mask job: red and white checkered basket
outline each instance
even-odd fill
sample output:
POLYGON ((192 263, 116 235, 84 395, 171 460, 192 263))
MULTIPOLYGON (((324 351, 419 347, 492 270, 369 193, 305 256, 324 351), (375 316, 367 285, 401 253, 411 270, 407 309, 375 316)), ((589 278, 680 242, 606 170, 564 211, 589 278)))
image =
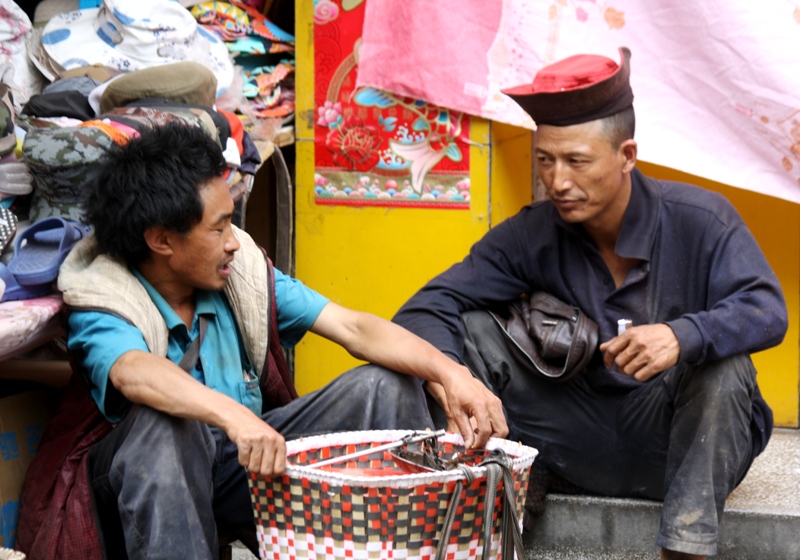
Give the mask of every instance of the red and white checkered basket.
MULTIPOLYGON (((314 468, 313 463, 398 441, 411 432, 405 431, 364 431, 329 434, 287 442, 288 467, 283 476, 266 479, 251 475, 250 486, 262 559, 291 560, 323 558, 433 560, 438 548, 446 513, 458 480, 464 481, 461 497, 447 544, 447 560, 473 560, 482 555, 487 467, 473 467, 475 479, 466 485, 466 476, 459 470, 407 474, 397 467, 390 451, 386 450, 338 464, 335 469, 314 468), (387 476, 363 476, 355 469, 378 469, 387 476)), ((486 446, 487 451, 502 449, 510 457, 517 516, 521 523, 530 467, 537 454, 535 449, 507 440, 492 438, 486 446)), ((497 489, 492 515, 491 558, 499 558, 503 487, 497 489)), ((460 435, 447 434, 438 440, 446 453, 465 450, 460 435)))

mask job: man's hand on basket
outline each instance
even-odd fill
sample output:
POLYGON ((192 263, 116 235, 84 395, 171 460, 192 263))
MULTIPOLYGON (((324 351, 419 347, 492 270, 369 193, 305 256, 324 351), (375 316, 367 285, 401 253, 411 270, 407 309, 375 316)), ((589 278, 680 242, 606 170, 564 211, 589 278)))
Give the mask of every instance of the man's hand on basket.
POLYGON ((490 437, 505 437, 508 433, 508 428, 503 411, 501 401, 463 366, 456 365, 453 374, 445 378, 441 385, 429 381, 428 389, 444 409, 448 420, 448 431, 459 431, 464 439, 467 448, 482 448, 490 437))
POLYGON ((269 477, 282 474, 286 466, 286 447, 284 438, 259 417, 249 412, 240 416, 233 427, 226 431, 232 442, 238 447, 238 462, 249 471, 264 477, 269 477))

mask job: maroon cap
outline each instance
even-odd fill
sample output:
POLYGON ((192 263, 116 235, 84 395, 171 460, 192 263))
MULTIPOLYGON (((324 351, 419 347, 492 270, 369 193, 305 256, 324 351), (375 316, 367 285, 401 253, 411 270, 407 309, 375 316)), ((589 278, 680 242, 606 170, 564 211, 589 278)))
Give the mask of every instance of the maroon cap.
POLYGON ((631 106, 633 101, 633 93, 629 82, 631 53, 628 48, 622 46, 619 50, 621 65, 604 56, 585 54, 575 55, 541 68, 536 74, 533 83, 502 90, 523 108, 537 124, 564 126, 578 124, 610 116, 631 106))

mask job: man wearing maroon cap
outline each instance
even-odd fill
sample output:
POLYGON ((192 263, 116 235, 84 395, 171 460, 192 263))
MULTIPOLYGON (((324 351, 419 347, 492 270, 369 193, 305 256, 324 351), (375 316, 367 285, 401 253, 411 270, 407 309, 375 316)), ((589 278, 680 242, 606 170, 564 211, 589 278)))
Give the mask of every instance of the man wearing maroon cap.
POLYGON ((503 402, 512 438, 540 449, 539 463, 569 482, 596 494, 664 500, 658 542, 664 558, 700 558, 716 554, 717 532, 726 499, 767 444, 772 428, 772 413, 760 395, 750 354, 781 343, 788 323, 781 286, 749 231, 730 203, 721 196, 693 186, 647 178, 636 169, 637 145, 634 138, 633 94, 629 83, 630 50, 621 48, 621 64, 602 56, 576 55, 541 69, 531 84, 505 91, 537 121, 535 148, 538 171, 549 196, 496 226, 473 246, 468 257, 431 281, 403 306, 394 320, 469 367, 503 402), (497 324, 486 311, 536 291, 545 291, 580 309, 598 323, 601 343, 583 374, 563 384, 531 375, 515 361, 497 324), (618 335, 619 319, 630 319, 633 326, 618 335))

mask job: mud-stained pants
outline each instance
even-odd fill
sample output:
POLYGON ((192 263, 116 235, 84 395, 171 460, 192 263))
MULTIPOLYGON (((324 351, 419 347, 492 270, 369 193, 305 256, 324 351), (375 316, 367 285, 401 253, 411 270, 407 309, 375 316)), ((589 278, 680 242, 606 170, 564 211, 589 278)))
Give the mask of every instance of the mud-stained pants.
MULTIPOLYGON (((221 430, 196 421, 176 418, 143 406, 136 406, 105 439, 98 443, 97 460, 109 462, 108 483, 116 495, 128 559, 210 559, 218 557, 218 529, 237 528, 255 529, 249 489, 245 470, 238 462, 238 450, 221 430)), ((421 383, 414 377, 398 374, 377 366, 365 365, 346 372, 321 389, 264 414, 262 418, 288 441, 299 437, 332 432, 377 429, 423 429, 432 427, 421 383)))
POLYGON ((539 461, 566 480, 589 491, 608 496, 649 498, 664 501, 657 544, 667 549, 701 555, 716 555, 717 533, 726 498, 745 475, 753 459, 751 421, 756 372, 748 355, 741 355, 693 367, 679 364, 626 393, 599 392, 582 378, 561 384, 535 377, 519 368, 509 353, 500 329, 485 311, 473 311, 463 315, 467 335, 464 360, 474 375, 502 399, 509 425, 509 438, 539 449, 539 461))

